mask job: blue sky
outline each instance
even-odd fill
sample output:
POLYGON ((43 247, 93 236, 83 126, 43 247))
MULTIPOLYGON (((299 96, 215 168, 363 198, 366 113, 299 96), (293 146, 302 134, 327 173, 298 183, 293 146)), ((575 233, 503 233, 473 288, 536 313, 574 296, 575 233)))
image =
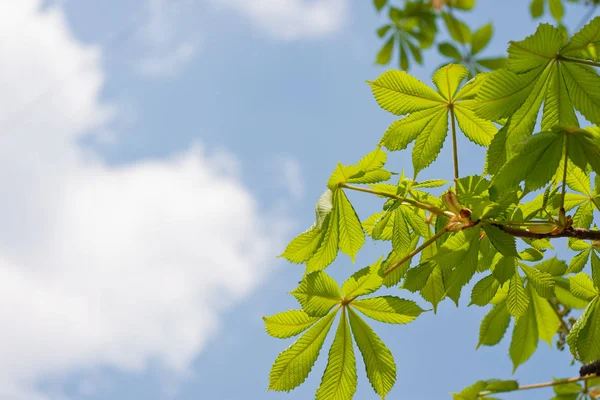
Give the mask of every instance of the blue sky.
MULTIPOLYGON (((386 69, 372 63, 380 43, 374 33, 381 21, 369 1, 331 0, 150 0, 124 1, 24 0, 0 5, 0 77, 0 130, 0 184, 4 189, 0 217, 4 222, 0 234, 0 321, 4 327, 0 337, 0 399, 44 400, 129 399, 312 399, 326 362, 324 353, 305 384, 290 394, 266 392, 269 369, 277 354, 291 343, 266 336, 261 317, 299 306, 289 294, 301 277, 302 267, 276 260, 288 239, 312 224, 314 205, 337 162, 353 163, 374 147, 393 117, 378 108, 364 80, 374 79, 386 69)), ((407 326, 376 325, 377 332, 392 350, 398 366, 398 382, 388 398, 441 399, 481 378, 512 378, 507 336, 500 346, 476 350, 479 324, 487 309, 443 302, 436 316, 429 312, 407 326)), ((536 31, 525 0, 496 2, 480 0, 475 11, 461 15, 473 28, 494 21, 495 34, 485 56, 502 55, 509 40, 519 40, 536 31)), ((542 342, 534 356, 513 375, 525 384, 576 374, 568 353, 555 352, 542 342)), ((388 250, 380 244, 365 246, 354 265, 343 255, 327 270, 340 281, 388 250)), ((461 175, 481 172, 484 152, 461 139, 461 175)), ((448 145, 423 178, 451 178, 448 145)), ((443 61, 433 50, 425 53, 425 66, 410 72, 429 84, 432 71, 443 61)), ((363 218, 381 205, 376 201, 354 193, 351 198, 363 218)), ((358 399, 376 399, 359 360, 358 399)), ((390 154, 390 169, 410 168, 410 151, 390 154)), ((576 27, 585 9, 568 5, 566 26, 576 27)), ((547 398, 548 391, 507 395, 506 399, 547 398)))

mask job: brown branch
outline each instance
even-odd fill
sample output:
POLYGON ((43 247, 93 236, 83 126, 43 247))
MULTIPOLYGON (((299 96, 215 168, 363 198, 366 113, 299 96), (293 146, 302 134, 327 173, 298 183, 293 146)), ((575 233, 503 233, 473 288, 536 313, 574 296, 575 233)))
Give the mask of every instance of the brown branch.
POLYGON ((509 226, 497 224, 492 224, 505 232, 517 237, 536 239, 569 237, 585 240, 600 240, 600 231, 581 228, 570 227, 561 232, 556 234, 546 233, 536 233, 525 230, 526 229, 514 228, 509 226))

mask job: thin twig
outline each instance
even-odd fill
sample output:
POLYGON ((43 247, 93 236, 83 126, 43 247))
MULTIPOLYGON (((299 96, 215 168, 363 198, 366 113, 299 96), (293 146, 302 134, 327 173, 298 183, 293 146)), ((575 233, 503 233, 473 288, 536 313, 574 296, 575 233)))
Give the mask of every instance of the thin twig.
POLYGON ((387 276, 397 268, 409 260, 417 254, 429 246, 445 233, 449 231, 445 228, 433 236, 424 242, 418 247, 400 260, 391 266, 384 272, 384 276, 387 276))
MULTIPOLYGON (((534 389, 561 385, 581 381, 586 381, 589 379, 596 378, 596 375, 590 375, 586 376, 580 377, 575 377, 557 381, 534 384, 519 386, 519 388, 514 390, 515 391, 534 389)), ((478 393, 478 396, 485 396, 498 392, 490 391, 483 391, 478 393)))
POLYGON ((417 201, 412 199, 397 195, 380 191, 349 185, 344 183, 339 186, 341 187, 352 190, 368 193, 386 197, 404 202, 414 206, 421 209, 426 210, 438 215, 444 215, 451 218, 455 216, 452 212, 443 210, 441 208, 428 204, 417 201))

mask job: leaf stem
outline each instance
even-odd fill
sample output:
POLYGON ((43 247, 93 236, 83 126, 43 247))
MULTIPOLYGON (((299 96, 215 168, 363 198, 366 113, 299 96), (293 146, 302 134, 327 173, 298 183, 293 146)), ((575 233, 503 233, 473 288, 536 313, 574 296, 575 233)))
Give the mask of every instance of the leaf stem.
POLYGON ((417 201, 412 199, 397 195, 380 191, 364 188, 343 183, 339 186, 348 189, 363 192, 377 195, 394 199, 407 203, 421 209, 426 210, 438 215, 444 215, 451 218, 455 216, 452 212, 443 210, 441 208, 428 204, 417 201))
POLYGON ((564 203, 566 192, 566 181, 568 166, 568 160, 567 156, 568 156, 569 135, 565 135, 564 153, 564 164, 562 182, 561 203, 561 209, 564 213, 564 203))
POLYGON ((453 151, 454 173, 454 177, 455 183, 459 179, 458 158, 457 142, 456 127, 456 121, 453 104, 449 104, 449 109, 452 125, 452 137, 453 151))
MULTIPOLYGON (((512 391, 517 391, 550 387, 571 383, 581 381, 586 381, 593 378, 598 377, 595 375, 589 375, 581 377, 575 377, 562 380, 526 385, 520 386, 512 391)), ((486 396, 498 392, 490 391, 483 391, 478 393, 478 396, 486 396)))
POLYGON ((582 59, 565 56, 561 54, 557 54, 556 59, 557 59, 565 61, 572 62, 585 65, 596 67, 600 67, 600 62, 596 62, 589 60, 582 59))
POLYGON ((412 251, 400 260, 395 263, 391 266, 384 272, 384 276, 388 275, 403 264, 409 260, 417 254, 429 246, 445 233, 449 231, 445 228, 434 235, 421 244, 421 245, 412 251))

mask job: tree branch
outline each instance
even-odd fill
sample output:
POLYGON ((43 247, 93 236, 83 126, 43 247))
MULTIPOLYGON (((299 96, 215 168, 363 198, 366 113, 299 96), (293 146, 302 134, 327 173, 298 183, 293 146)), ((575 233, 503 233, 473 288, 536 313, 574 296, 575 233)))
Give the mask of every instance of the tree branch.
POLYGON ((561 232, 556 234, 546 233, 536 233, 528 231, 524 229, 516 228, 504 225, 491 223, 505 232, 517 237, 536 239, 550 238, 549 239, 565 237, 570 237, 585 240, 600 240, 600 231, 581 228, 570 227, 561 232))
MULTIPOLYGON (((596 375, 589 375, 585 376, 576 377, 554 381, 520 386, 516 389, 510 392, 525 390, 541 388, 556 386, 575 382, 582 381, 586 381, 589 379, 596 378, 596 375)), ((491 394, 498 393, 493 391, 483 391, 478 393, 478 397, 483 396, 487 396, 491 394)))

